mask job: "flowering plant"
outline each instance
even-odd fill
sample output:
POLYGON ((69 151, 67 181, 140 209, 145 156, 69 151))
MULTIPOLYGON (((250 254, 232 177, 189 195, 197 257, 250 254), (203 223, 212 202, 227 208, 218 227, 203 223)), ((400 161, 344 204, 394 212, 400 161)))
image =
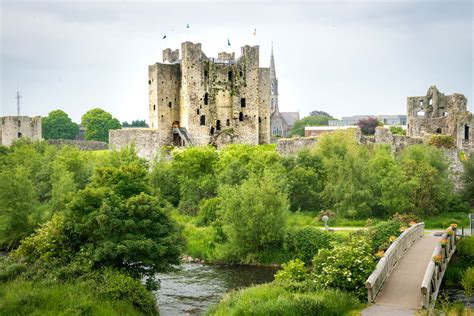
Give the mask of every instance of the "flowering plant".
POLYGON ((410 227, 415 225, 418 223, 415 221, 411 221, 409 224, 410 227))
POLYGON ((378 258, 382 258, 385 254, 385 251, 383 250, 379 250, 376 254, 376 255, 378 258))
POLYGON ((448 240, 446 239, 442 239, 440 242, 440 244, 443 248, 447 246, 448 242, 448 240))
POLYGON ((397 238, 397 237, 392 235, 392 236, 389 237, 389 242, 391 242, 391 243, 395 241, 397 238))
POLYGON ((450 223, 450 227, 453 229, 456 229, 458 225, 456 223, 452 223, 451 225, 450 223))
POLYGON ((452 227, 448 227, 447 231, 447 235, 451 236, 453 233, 453 228, 452 227))
POLYGON ((442 261, 442 257, 439 253, 438 255, 433 256, 432 260, 433 260, 435 264, 440 265, 442 261))
POLYGON ((404 232, 407 228, 408 227, 401 227, 400 230, 400 232, 404 232))

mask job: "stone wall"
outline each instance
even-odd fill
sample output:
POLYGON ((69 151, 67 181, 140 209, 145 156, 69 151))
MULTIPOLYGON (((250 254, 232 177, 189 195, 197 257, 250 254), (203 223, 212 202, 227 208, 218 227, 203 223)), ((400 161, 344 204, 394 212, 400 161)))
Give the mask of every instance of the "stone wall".
POLYGON ((14 141, 20 138, 28 138, 32 140, 42 140, 42 132, 41 117, 39 116, 34 117, 24 116, 5 116, 0 118, 0 144, 8 146, 14 141))
POLYGON ((122 128, 124 129, 110 130, 109 133, 109 148, 119 150, 119 149, 130 146, 133 144, 138 155, 139 156, 148 160, 152 159, 159 153, 161 145, 160 133, 156 129, 142 128, 122 128))
POLYGON ((97 141, 74 140, 56 139, 50 139, 46 141, 52 145, 59 146, 57 147, 66 146, 73 146, 81 150, 89 151, 106 150, 109 148, 108 144, 107 142, 97 141))
POLYGON ((279 153, 283 155, 292 155, 305 148, 309 148, 314 147, 317 142, 318 137, 295 137, 293 138, 287 138, 279 139, 277 143, 276 150, 279 153))

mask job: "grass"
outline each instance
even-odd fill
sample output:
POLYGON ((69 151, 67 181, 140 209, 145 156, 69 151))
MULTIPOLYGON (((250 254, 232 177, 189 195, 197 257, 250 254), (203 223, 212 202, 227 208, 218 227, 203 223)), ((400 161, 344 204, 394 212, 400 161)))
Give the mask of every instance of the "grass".
POLYGON ((48 282, 44 281, 40 282, 33 282, 20 279, 0 284, 0 315, 91 315, 142 315, 131 304, 120 301, 107 300, 97 297, 94 292, 85 282, 65 283, 48 282))
POLYGON ((351 294, 334 290, 323 290, 315 292, 295 293, 289 291, 273 283, 248 288, 229 293, 222 299, 220 303, 214 306, 209 310, 208 315, 222 316, 233 315, 286 315, 290 316, 305 315, 350 315, 352 310, 361 308, 361 303, 351 294))
POLYGON ((458 223, 458 229, 461 229, 461 227, 465 227, 465 228, 469 227, 469 222, 468 213, 457 212, 455 213, 445 213, 435 216, 428 217, 424 218, 420 218, 420 221, 425 221, 425 228, 430 229, 445 229, 452 223, 458 223))

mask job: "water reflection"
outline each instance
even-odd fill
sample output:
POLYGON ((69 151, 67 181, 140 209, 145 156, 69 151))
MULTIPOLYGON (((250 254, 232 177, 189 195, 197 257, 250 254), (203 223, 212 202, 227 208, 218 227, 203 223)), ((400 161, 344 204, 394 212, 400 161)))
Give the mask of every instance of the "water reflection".
POLYGON ((210 305, 217 303, 224 294, 228 291, 249 286, 262 283, 271 282, 276 269, 268 267, 226 266, 217 266, 189 263, 185 263, 178 267, 177 271, 169 273, 160 274, 156 275, 162 284, 158 293, 158 302, 160 311, 160 315, 203 315, 210 305))

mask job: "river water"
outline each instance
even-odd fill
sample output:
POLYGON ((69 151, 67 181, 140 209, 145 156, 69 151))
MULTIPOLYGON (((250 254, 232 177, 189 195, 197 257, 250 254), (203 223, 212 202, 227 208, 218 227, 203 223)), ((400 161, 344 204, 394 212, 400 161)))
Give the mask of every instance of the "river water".
POLYGON ((269 267, 237 266, 224 266, 208 265, 193 263, 183 263, 177 269, 177 271, 168 273, 158 274, 157 277, 160 281, 160 288, 157 293, 157 298, 161 315, 203 315, 210 306, 218 302, 223 295, 228 291, 251 286, 253 284, 267 283, 272 281, 276 269, 269 267))

